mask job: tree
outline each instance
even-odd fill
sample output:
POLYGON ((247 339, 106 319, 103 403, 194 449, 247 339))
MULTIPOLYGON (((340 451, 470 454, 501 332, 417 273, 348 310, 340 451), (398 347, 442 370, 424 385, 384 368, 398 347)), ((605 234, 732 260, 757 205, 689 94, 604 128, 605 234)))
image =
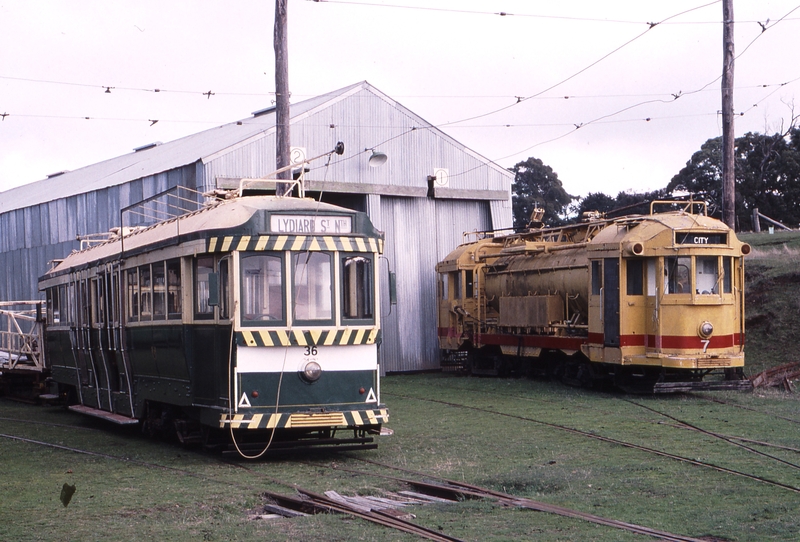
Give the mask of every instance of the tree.
POLYGON ((684 191, 694 194, 703 194, 710 205, 709 213, 721 219, 722 189, 722 141, 720 136, 708 140, 701 146, 700 150, 694 153, 683 169, 676 175, 672 179, 665 189, 667 193, 679 191, 684 191))
POLYGON ((513 185, 512 207, 514 219, 514 228, 519 229, 525 228, 530 220, 532 211, 536 208, 541 208, 545 210, 544 223, 549 226, 557 226, 565 223, 565 215, 571 202, 577 198, 567 193, 557 175, 549 166, 544 165, 540 159, 530 157, 526 161, 517 163, 510 171, 514 171, 515 177, 513 185))
POLYGON ((597 211, 608 217, 635 214, 650 214, 650 201, 665 199, 665 189, 661 189, 644 193, 626 192, 620 192, 613 198, 603 193, 591 193, 571 208, 575 215, 574 221, 578 222, 582 220, 584 212, 597 211))
POLYGON ((572 214, 574 215, 573 222, 579 222, 583 219, 583 214, 587 212, 593 212, 606 213, 616 208, 617 204, 615 199, 601 192, 587 194, 587 196, 578 200, 578 202, 571 207, 572 214))
MULTIPOLYGON (((787 132, 768 135, 749 132, 735 141, 736 202, 735 207, 736 222, 739 227, 751 225, 753 208, 758 208, 759 212, 788 225, 797 225, 800 220, 800 132, 793 124, 787 132)), ((710 205, 710 214, 721 218, 720 208, 722 203, 721 138, 714 138, 706 141, 686 165, 668 184, 666 191, 684 190, 697 194, 704 194, 710 205)))

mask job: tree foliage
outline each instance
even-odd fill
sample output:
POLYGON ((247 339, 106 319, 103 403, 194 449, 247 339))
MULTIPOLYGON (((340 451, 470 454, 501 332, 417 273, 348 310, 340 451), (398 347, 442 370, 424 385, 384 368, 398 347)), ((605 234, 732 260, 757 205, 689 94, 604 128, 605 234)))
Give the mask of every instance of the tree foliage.
MULTIPOLYGON (((532 157, 514 166, 513 203, 514 225, 517 229, 526 227, 534 208, 540 207, 545 210, 545 225, 554 226, 580 221, 584 212, 597 211, 608 216, 649 213, 649 203, 654 200, 667 199, 680 192, 687 192, 697 199, 709 203, 709 214, 722 219, 723 186, 722 181, 722 142, 720 137, 708 139, 664 189, 641 193, 621 192, 614 197, 598 192, 579 198, 569 195, 554 171, 540 160, 532 157)), ((800 224, 800 127, 796 127, 797 117, 793 117, 790 128, 782 133, 770 135, 749 132, 735 140, 735 215, 738 229, 751 229, 754 208, 762 214, 793 228, 800 224)))
MULTIPOLYGON (((751 226, 753 209, 757 208, 759 212, 792 227, 796 227, 800 221, 800 129, 793 127, 785 133, 767 135, 749 132, 735 141, 735 195, 736 205, 735 214, 738 227, 747 229, 751 226)), ((684 190, 694 193, 704 193, 711 206, 713 216, 721 216, 722 192, 722 167, 721 138, 713 138, 705 142, 686 165, 667 185, 667 191, 684 190)))
POLYGON ((537 207, 545 210, 544 222, 548 226, 555 226, 564 224, 570 203, 577 198, 567 193, 557 175, 550 166, 545 166, 540 159, 530 157, 525 161, 517 163, 511 170, 515 175, 513 190, 512 205, 515 229, 521 229, 526 227, 530 219, 532 211, 537 207))
POLYGON ((649 214, 651 201, 665 198, 665 190, 661 189, 650 192, 619 192, 615 199, 603 193, 591 193, 584 198, 580 199, 579 203, 572 208, 574 216, 573 221, 580 221, 585 213, 596 211, 606 216, 617 216, 633 214, 649 214))

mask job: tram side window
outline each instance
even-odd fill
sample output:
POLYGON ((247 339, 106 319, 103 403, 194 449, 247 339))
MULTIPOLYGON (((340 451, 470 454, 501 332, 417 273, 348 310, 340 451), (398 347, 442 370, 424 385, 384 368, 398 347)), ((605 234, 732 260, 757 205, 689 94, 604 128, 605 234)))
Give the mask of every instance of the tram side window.
POLYGON ((440 289, 441 299, 448 300, 448 276, 445 272, 439 275, 439 285, 440 289))
POLYGON ((460 270, 455 272, 451 273, 451 275, 453 286, 453 295, 455 299, 461 299, 462 295, 462 290, 461 285, 462 283, 461 278, 461 274, 460 270))
POLYGON ((332 270, 330 254, 319 252, 307 252, 294 254, 294 288, 293 292, 294 318, 300 321, 323 320, 332 320, 332 270))
POLYGON ((374 278, 372 260, 366 256, 344 257, 342 263, 342 270, 343 286, 342 291, 343 301, 342 306, 343 318, 364 320, 373 318, 373 304, 374 278))
POLYGON ((647 258, 647 296, 656 296, 657 283, 656 279, 657 275, 656 270, 656 263, 657 263, 655 258, 647 258))
POLYGON ((732 258, 728 257, 723 257, 722 261, 723 263, 723 293, 732 293, 732 258))
POLYGON ((78 282, 80 302, 80 313, 81 317, 80 326, 90 326, 90 297, 91 297, 88 280, 82 280, 78 282))
POLYGON ((470 269, 465 271, 465 285, 466 287, 465 298, 472 298, 474 295, 474 271, 470 269))
POLYGON ((213 256, 199 256, 195 262, 195 271, 194 275, 195 285, 195 318, 200 319, 213 319, 214 307, 208 304, 210 291, 209 275, 214 272, 214 260, 213 256))
POLYGON ((138 272, 135 268, 127 272, 127 310, 128 321, 134 322, 138 320, 139 309, 138 276, 138 272))
POLYGON ((101 275, 98 279, 92 279, 91 284, 92 284, 93 302, 93 323, 98 324, 105 324, 106 320, 105 319, 105 276, 101 275))
POLYGON ((59 324, 61 319, 61 310, 59 298, 59 291, 58 287, 53 287, 48 289, 47 290, 47 323, 52 325, 55 324, 59 324))
POLYGON ((672 294, 691 293, 691 257, 682 256, 676 257, 665 257, 665 268, 666 294, 672 294))
POLYGON ((600 260, 596 260, 591 262, 591 270, 592 278, 591 276, 592 288, 592 295, 600 295, 602 287, 602 264, 600 260))
POLYGON ((632 259, 627 260, 626 273, 627 277, 626 281, 627 285, 626 291, 627 295, 643 295, 644 291, 644 282, 643 278, 644 272, 644 261, 640 259, 632 259))
POLYGON ((718 256, 708 257, 710 256, 698 256, 696 259, 696 264, 695 283, 696 293, 703 295, 716 294, 719 292, 718 285, 719 281, 718 256))
POLYGON ((77 321, 76 287, 76 283, 72 282, 68 286, 68 314, 68 320, 67 320, 70 325, 75 325, 77 321))
POLYGON ((141 321, 148 321, 152 319, 153 306, 152 285, 152 279, 151 270, 149 265, 139 267, 139 283, 140 309, 139 316, 141 321))
POLYGON ((153 299, 153 320, 162 320, 166 318, 166 285, 165 262, 160 262, 152 265, 153 299))
POLYGON ((243 254, 241 258, 242 288, 242 320, 244 324, 255 325, 263 325, 267 322, 274 324, 285 321, 284 311, 283 260, 280 254, 260 253, 256 254, 243 254))
POLYGON ((219 299, 220 319, 226 319, 230 318, 230 286, 229 282, 230 278, 229 267, 229 257, 219 262, 219 282, 220 294, 219 299))
POLYGON ((167 277, 167 311, 169 319, 180 319, 182 311, 182 298, 181 277, 180 260, 173 260, 166 263, 167 277))

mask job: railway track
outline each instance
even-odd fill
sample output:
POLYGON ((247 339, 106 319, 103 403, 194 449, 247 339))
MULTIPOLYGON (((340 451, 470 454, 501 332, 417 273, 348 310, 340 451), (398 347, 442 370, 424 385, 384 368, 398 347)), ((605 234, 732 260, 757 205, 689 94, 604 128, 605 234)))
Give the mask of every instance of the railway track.
POLYGON ((355 470, 333 465, 331 468, 365 476, 379 476, 411 485, 428 494, 440 497, 446 496, 453 501, 466 498, 489 499, 503 506, 520 508, 563 516, 634 533, 670 541, 695 542, 704 542, 702 539, 681 535, 604 517, 564 507, 513 495, 466 483, 439 477, 363 458, 351 458, 376 466, 398 471, 424 479, 433 479, 437 482, 417 480, 355 470))
POLYGON ((800 470, 800 465, 760 451, 737 441, 738 439, 707 430, 701 428, 695 425, 655 409, 627 399, 624 401, 669 419, 677 423, 678 425, 723 441, 735 446, 739 447, 749 452, 781 463, 795 469, 800 470))
MULTIPOLYGON (((204 475, 189 470, 166 466, 155 463, 58 444, 0 432, 0 437, 39 446, 157 469, 261 493, 282 505, 297 510, 310 510, 315 513, 326 512, 344 513, 379 525, 439 542, 458 542, 460 539, 379 510, 367 509, 348 505, 292 483, 279 480, 232 461, 222 460, 226 464, 246 471, 270 482, 296 491, 302 498, 265 490, 252 484, 243 484, 204 475)), ((350 457, 370 464, 403 472, 420 478, 414 479, 395 477, 377 473, 344 468, 340 466, 314 464, 315 468, 324 467, 348 472, 362 476, 388 478, 414 487, 426 494, 446 498, 455 502, 467 498, 488 499, 502 506, 520 508, 553 514, 669 541, 698 542, 703 540, 608 518, 497 491, 465 483, 436 477, 423 473, 359 458, 350 457)))
POLYGON ((507 417, 533 423, 600 441, 642 451, 655 455, 728 474, 742 477, 796 493, 800 493, 800 487, 739 471, 711 463, 698 460, 649 447, 620 440, 594 433, 573 428, 563 425, 544 421, 524 416, 516 415, 478 407, 429 398, 387 393, 384 394, 388 396, 401 397, 407 399, 429 402, 507 417))

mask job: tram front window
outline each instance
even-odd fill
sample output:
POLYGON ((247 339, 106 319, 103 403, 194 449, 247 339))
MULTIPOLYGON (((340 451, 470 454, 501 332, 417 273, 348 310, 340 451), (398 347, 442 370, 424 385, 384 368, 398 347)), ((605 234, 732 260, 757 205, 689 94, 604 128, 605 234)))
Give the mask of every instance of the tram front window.
POLYGON ((718 256, 698 256, 696 259, 696 270, 695 281, 697 293, 704 295, 715 294, 719 294, 719 289, 718 285, 719 281, 718 256))
POLYGON ((293 292, 294 318, 300 321, 323 320, 332 320, 333 316, 332 307, 332 270, 330 254, 319 252, 309 252, 294 254, 294 287, 293 292))
POLYGON ((682 256, 676 257, 666 257, 664 263, 665 269, 666 293, 671 294, 691 294, 691 257, 682 256))
POLYGON ((343 277, 342 300, 343 318, 348 319, 358 319, 363 320, 373 318, 373 279, 372 262, 369 258, 361 256, 343 258, 343 277))
POLYGON ((260 254, 242 255, 241 262, 242 284, 242 323, 253 325, 262 325, 267 322, 275 324, 284 321, 282 259, 279 254, 258 253, 260 254))

